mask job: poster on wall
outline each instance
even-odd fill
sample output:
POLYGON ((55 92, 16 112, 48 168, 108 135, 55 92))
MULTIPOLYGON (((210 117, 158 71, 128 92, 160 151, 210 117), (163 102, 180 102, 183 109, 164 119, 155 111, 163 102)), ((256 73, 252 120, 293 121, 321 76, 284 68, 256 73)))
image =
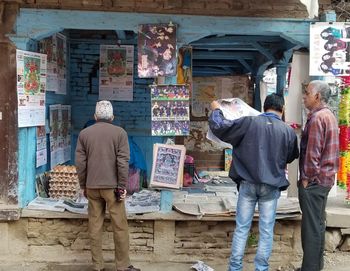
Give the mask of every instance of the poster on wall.
POLYGON ((213 80, 213 78, 206 78, 198 77, 194 79, 193 83, 192 98, 192 116, 199 117, 208 116, 210 109, 210 104, 213 100, 217 100, 219 98, 218 93, 218 86, 216 80, 213 80))
POLYGON ((100 45, 100 64, 99 87, 99 99, 102 100, 133 101, 133 76, 134 54, 134 46, 120 45, 100 45))
POLYGON ((177 84, 186 84, 190 86, 192 85, 192 47, 181 47, 178 52, 177 61, 177 84))
POLYGON ((138 36, 138 76, 141 78, 151 78, 161 76, 175 76, 177 64, 176 55, 176 26, 170 23, 171 24, 147 24, 139 25, 138 36))
POLYGON ((184 159, 186 151, 185 147, 181 145, 172 145, 158 144, 154 144, 153 151, 153 164, 150 183, 150 186, 155 187, 176 188, 180 188, 182 185, 182 179, 184 163, 184 159))
POLYGON ((191 113, 192 117, 200 117, 198 118, 208 117, 210 110, 210 104, 213 100, 231 98, 239 98, 249 104, 251 103, 249 95, 250 80, 249 80, 248 76, 245 75, 241 76, 230 76, 208 77, 193 77, 192 100, 192 107, 191 113))
POLYGON ((66 68, 67 58, 66 60, 67 52, 67 44, 66 37, 59 33, 57 33, 50 37, 46 38, 39 42, 40 52, 47 55, 47 91, 52 91, 58 94, 67 94, 66 83, 67 82, 66 75, 66 68))
POLYGON ((191 121, 190 124, 190 131, 189 136, 185 137, 184 138, 184 145, 188 151, 197 151, 199 150, 204 152, 217 151, 222 149, 221 145, 206 138, 206 135, 208 131, 208 121, 191 121))
POLYGON ((37 128, 36 139, 37 137, 36 154, 36 167, 39 167, 43 165, 47 164, 47 150, 46 133, 45 126, 39 126, 35 128, 37 128))
POLYGON ((52 169, 55 165, 64 163, 70 160, 71 154, 71 105, 65 105, 57 104, 55 105, 50 105, 50 153, 51 161, 50 165, 52 169))
POLYGON ((151 85, 151 107, 152 129, 152 135, 157 136, 184 136, 189 134, 189 90, 187 85, 151 85))
POLYGON ((58 164, 60 164, 62 159, 61 148, 61 136, 60 132, 61 128, 61 122, 60 118, 61 114, 61 106, 62 105, 59 104, 55 105, 51 105, 50 104, 49 109, 50 135, 50 164, 51 168, 52 168, 58 164))
POLYGON ((18 107, 18 127, 24 127, 41 126, 45 125, 45 102, 47 58, 46 55, 32 52, 17 50, 16 56, 17 64, 17 85, 18 107))
POLYGON ((67 85, 66 87, 67 82, 66 75, 67 61, 66 56, 67 58, 67 43, 66 38, 63 34, 58 33, 54 36, 56 37, 57 47, 57 66, 58 84, 58 88, 56 92, 56 94, 67 94, 67 85))
POLYGON ((350 26, 348 23, 340 22, 332 22, 331 24, 327 22, 317 22, 310 25, 310 70, 309 72, 311 76, 335 76, 350 75, 350 26))
POLYGON ((71 106, 69 105, 61 105, 61 112, 62 118, 61 133, 62 147, 63 155, 63 163, 69 161, 71 156, 71 106))

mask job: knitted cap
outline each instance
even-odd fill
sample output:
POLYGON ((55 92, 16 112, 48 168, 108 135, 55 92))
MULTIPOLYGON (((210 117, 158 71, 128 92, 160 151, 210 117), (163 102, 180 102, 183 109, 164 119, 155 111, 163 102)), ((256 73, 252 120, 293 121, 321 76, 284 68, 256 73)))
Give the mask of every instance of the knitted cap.
POLYGON ((96 105, 95 114, 97 119, 101 119, 108 120, 112 119, 113 115, 113 108, 111 102, 110 102, 106 100, 103 100, 96 103, 96 105))

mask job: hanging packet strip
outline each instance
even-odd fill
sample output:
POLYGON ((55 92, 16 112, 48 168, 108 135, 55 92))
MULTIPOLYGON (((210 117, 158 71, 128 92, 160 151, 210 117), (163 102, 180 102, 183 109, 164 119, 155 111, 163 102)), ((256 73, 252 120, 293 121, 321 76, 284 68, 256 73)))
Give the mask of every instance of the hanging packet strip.
MULTIPOLYGON (((261 114, 262 113, 258 111, 251 107, 242 100, 238 98, 233 98, 229 99, 224 99, 218 100, 219 104, 220 104, 220 108, 226 120, 233 120, 246 116, 256 116, 261 114)), ((222 141, 214 135, 209 127, 206 138, 208 139, 219 144, 223 147, 228 148, 232 148, 232 145, 222 141)))

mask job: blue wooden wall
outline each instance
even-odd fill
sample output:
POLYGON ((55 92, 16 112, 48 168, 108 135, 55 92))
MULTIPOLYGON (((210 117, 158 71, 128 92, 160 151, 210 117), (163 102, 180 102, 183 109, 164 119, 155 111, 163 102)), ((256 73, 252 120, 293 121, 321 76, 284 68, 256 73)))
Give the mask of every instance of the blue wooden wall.
MULTIPOLYGON (((70 90, 72 110, 72 121, 73 131, 72 150, 75 149, 77 137, 87 121, 93 119, 96 101, 98 100, 98 74, 100 44, 116 44, 116 40, 103 40, 98 38, 98 33, 95 33, 96 40, 84 41, 75 40, 70 42, 70 90)), ((153 153, 153 144, 163 142, 163 137, 151 137, 151 105, 149 85, 153 83, 153 79, 141 79, 137 77, 137 48, 135 45, 134 62, 134 88, 133 101, 112 101, 115 118, 114 123, 119 126, 123 127, 141 149, 146 161, 148 169, 148 176, 150 176, 153 153)), ((127 41, 128 46, 136 44, 136 40, 127 41)), ((71 157, 74 161, 74 152, 71 157)))
MULTIPOLYGON (((76 41, 69 42, 67 70, 67 95, 59 95, 52 92, 46 92, 46 121, 48 124, 49 116, 49 106, 53 104, 70 104, 72 107, 72 159, 67 164, 74 164, 74 152, 79 133, 87 121, 93 119, 96 101, 98 101, 98 78, 99 56, 100 44, 115 44, 115 40, 105 40, 97 39, 88 42, 84 41, 76 41)), ((116 117, 114 123, 124 128, 141 149, 147 164, 147 175, 150 176, 152 164, 153 150, 153 144, 163 142, 164 138, 151 136, 150 92, 148 86, 153 83, 153 79, 143 79, 137 78, 137 49, 135 45, 134 89, 133 101, 113 101, 114 113, 116 117)), ((46 171, 50 170, 49 134, 47 134, 48 161, 46 165, 36 168, 36 127, 19 128, 19 205, 22 207, 26 206, 31 200, 35 198, 35 176, 46 171)), ((37 46, 31 46, 26 50, 37 51, 37 46)), ((137 43, 134 39, 131 43, 137 43)))

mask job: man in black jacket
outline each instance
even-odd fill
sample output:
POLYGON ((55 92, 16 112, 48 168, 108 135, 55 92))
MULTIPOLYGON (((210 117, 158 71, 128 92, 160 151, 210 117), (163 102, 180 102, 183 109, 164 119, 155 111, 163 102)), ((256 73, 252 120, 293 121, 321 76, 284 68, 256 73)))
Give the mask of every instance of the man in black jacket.
POLYGON ((211 105, 212 112, 209 118, 209 125, 211 130, 219 139, 232 145, 233 149, 231 166, 229 175, 236 182, 239 189, 236 218, 236 227, 232 243, 232 252, 229 264, 229 271, 240 271, 243 267, 243 259, 245 247, 252 221, 256 203, 258 203, 259 211, 259 243, 254 262, 256 271, 267 271, 269 267, 269 258, 272 250, 273 238, 273 232, 277 203, 281 190, 285 190, 289 185, 285 172, 286 166, 299 156, 297 138, 292 128, 285 124, 281 119, 284 108, 284 98, 278 95, 272 94, 267 96, 264 105, 264 113, 258 116, 243 117, 235 120, 229 120, 225 119, 217 101, 213 101, 211 105))

